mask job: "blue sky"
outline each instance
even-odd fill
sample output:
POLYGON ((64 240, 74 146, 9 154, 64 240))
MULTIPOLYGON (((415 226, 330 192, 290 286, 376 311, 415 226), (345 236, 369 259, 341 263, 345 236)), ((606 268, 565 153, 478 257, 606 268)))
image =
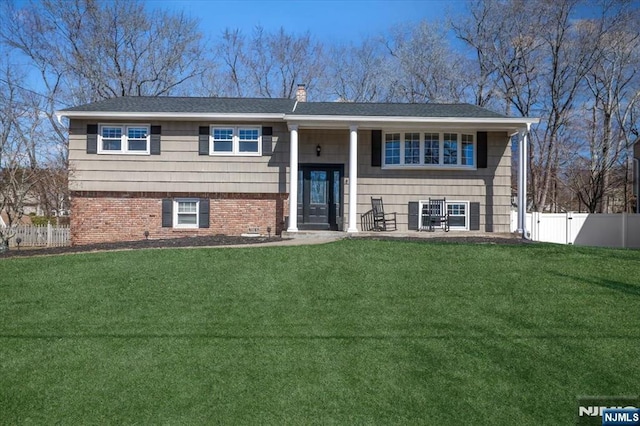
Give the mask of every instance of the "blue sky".
POLYGON ((460 0, 400 0, 392 1, 384 0, 362 1, 349 0, 317 1, 305 0, 255 1, 172 0, 146 0, 147 6, 173 10, 184 10, 189 16, 199 18, 201 22, 201 30, 212 37, 218 37, 224 28, 239 28, 247 35, 258 25, 262 25, 267 31, 283 27, 287 32, 302 33, 308 30, 318 40, 330 43, 357 42, 370 35, 376 35, 391 28, 426 19, 431 20, 445 17, 448 12, 458 12, 464 9, 464 2, 460 0))

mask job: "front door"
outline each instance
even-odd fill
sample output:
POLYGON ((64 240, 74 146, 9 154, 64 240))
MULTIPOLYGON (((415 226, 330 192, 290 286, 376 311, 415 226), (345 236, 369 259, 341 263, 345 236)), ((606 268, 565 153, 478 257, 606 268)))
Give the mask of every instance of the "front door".
POLYGON ((300 165, 298 180, 298 224, 300 229, 341 230, 342 226, 342 185, 343 165, 316 165, 310 164, 308 165, 300 165))

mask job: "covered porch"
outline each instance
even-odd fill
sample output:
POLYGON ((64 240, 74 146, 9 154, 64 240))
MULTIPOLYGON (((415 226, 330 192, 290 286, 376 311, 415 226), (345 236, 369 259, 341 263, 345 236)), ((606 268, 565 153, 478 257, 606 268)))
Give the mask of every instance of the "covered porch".
MULTIPOLYGON (((402 193, 407 182, 414 187, 425 178, 425 189, 419 190, 421 195, 432 194, 434 186, 439 185, 437 190, 448 196, 448 184, 460 176, 477 179, 476 175, 494 173, 495 169, 489 172, 445 171, 416 167, 412 169, 384 168, 379 162, 376 167, 369 167, 369 159, 376 154, 373 132, 378 132, 378 156, 384 156, 384 131, 396 131, 400 129, 468 129, 474 133, 480 129, 504 135, 505 141, 516 134, 519 151, 518 170, 518 205, 526 205, 526 165, 528 137, 530 119, 496 118, 461 119, 389 117, 350 117, 334 116, 316 117, 286 116, 290 143, 288 171, 289 197, 287 235, 310 231, 337 231, 349 234, 362 233, 360 215, 370 208, 370 196, 384 196, 392 185, 399 185, 391 192, 402 193), (322 136, 326 133, 339 136, 327 139, 322 136), (440 177, 447 173, 447 180, 440 177)), ((402 200, 398 216, 404 227, 396 233, 407 232, 407 203, 402 200)), ((483 214, 493 213, 492 201, 487 197, 484 206, 483 214)), ((480 180, 479 186, 487 188, 495 182, 492 178, 480 180)), ((524 219, 519 224, 519 233, 524 233, 524 219)), ((502 164, 501 174, 511 166, 502 164)), ((461 199, 454 191, 451 200, 461 199)), ((414 194, 416 201, 425 198, 414 194)))

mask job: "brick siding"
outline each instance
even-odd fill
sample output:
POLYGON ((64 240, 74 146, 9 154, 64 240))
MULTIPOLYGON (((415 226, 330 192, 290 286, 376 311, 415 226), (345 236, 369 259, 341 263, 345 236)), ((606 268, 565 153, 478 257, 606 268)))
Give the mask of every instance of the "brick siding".
POLYGON ((140 240, 145 238, 144 232, 149 231, 149 237, 154 239, 212 235, 240 235, 251 231, 256 227, 261 235, 266 235, 271 227, 271 235, 279 235, 283 230, 288 194, 243 194, 221 193, 217 194, 205 193, 128 193, 106 192, 73 192, 71 199, 71 245, 80 245, 105 242, 140 240), (210 198, 210 227, 194 229, 162 228, 162 202, 163 198, 210 198))

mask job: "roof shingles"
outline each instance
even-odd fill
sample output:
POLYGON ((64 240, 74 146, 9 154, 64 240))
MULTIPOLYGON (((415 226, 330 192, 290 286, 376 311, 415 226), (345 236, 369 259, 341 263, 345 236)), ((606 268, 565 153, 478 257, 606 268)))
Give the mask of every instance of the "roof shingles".
POLYGON ((350 116, 411 117, 452 117, 459 118, 463 117, 484 118, 500 118, 504 116, 483 108, 468 104, 436 104, 428 103, 420 104, 416 103, 412 104, 408 103, 361 103, 316 102, 312 103, 299 103, 295 110, 294 115, 325 115, 350 116))
POLYGON ((480 107, 468 104, 441 104, 377 103, 319 102, 296 102, 290 99, 252 98, 180 97, 119 97, 66 109, 61 112, 166 113, 241 114, 284 114, 296 116, 319 116, 408 117, 494 118, 504 118, 505 116, 480 107))
POLYGON ((103 112, 160 113, 164 112, 187 113, 212 113, 283 114, 292 110, 294 105, 295 101, 288 99, 244 98, 165 97, 119 97, 66 109, 62 112, 103 112))

